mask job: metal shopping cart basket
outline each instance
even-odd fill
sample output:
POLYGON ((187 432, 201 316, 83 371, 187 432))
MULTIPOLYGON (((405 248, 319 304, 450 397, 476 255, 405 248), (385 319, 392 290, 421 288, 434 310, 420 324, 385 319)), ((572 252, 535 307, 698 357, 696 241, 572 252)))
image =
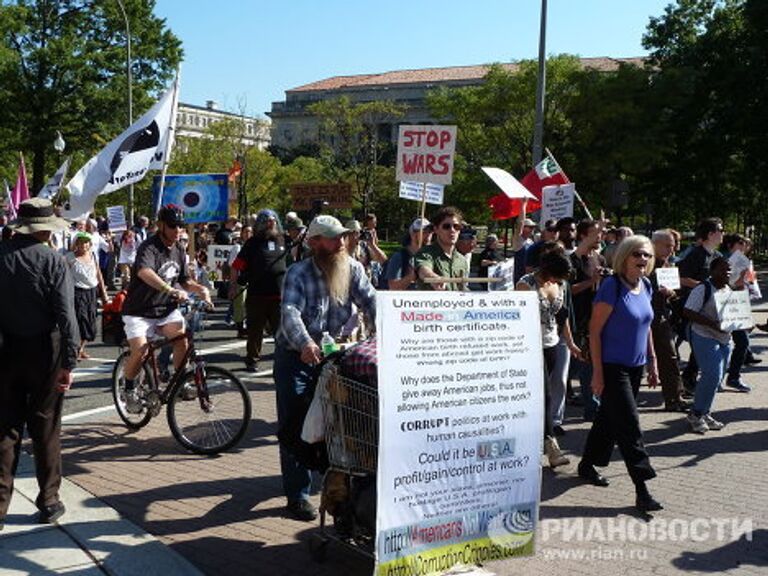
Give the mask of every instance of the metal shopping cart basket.
POLYGON ((376 510, 376 474, 378 450, 378 391, 376 386, 369 383, 343 376, 339 364, 342 354, 325 362, 318 380, 318 386, 324 421, 324 435, 330 465, 324 476, 320 512, 320 534, 309 542, 314 560, 321 561, 325 558, 327 543, 332 540, 367 556, 373 557, 376 510), (333 530, 326 527, 326 513, 334 517, 333 530))

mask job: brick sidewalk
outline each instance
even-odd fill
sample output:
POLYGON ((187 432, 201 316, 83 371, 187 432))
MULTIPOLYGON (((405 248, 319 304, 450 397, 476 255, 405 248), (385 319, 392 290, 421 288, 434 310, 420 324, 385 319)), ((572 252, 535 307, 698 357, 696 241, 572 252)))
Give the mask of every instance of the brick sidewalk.
MULTIPOLYGON (((714 415, 728 424, 725 430, 700 437, 689 432, 683 416, 660 411, 660 393, 643 390, 640 397, 649 404, 641 409, 641 420, 652 461, 660 476, 648 485, 665 507, 647 526, 704 518, 752 520, 754 532, 753 542, 704 540, 622 542, 617 540, 565 542, 551 521, 580 519, 598 529, 608 527, 609 519, 635 523, 633 488, 617 453, 605 473, 612 483, 607 489, 583 485, 575 476, 575 466, 588 429, 572 408, 561 445, 572 454, 572 464, 554 474, 544 468, 541 518, 551 528, 548 539, 539 531, 538 553, 534 558, 510 560, 487 567, 499 574, 584 575, 612 574, 690 574, 726 571, 740 575, 765 574, 768 569, 768 457, 768 367, 759 367, 744 374, 754 388, 752 394, 725 393, 717 395, 714 415)), ((307 551, 308 541, 318 527, 284 518, 275 430, 274 392, 270 378, 249 385, 255 409, 253 422, 238 452, 207 459, 183 453, 171 436, 163 414, 139 433, 130 433, 110 414, 87 423, 65 424, 63 433, 65 472, 67 477, 164 542, 208 574, 232 576, 258 574, 301 576, 306 574, 359 576, 370 574, 373 563, 339 548, 331 548, 325 565, 314 564, 307 551)), ((768 335, 756 332, 753 339, 757 352, 766 351, 768 335)))

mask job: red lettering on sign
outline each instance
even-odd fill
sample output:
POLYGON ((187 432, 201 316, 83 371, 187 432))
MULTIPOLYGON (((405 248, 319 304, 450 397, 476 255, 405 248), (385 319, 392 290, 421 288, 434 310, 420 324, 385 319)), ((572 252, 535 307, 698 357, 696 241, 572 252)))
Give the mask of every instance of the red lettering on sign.
POLYGON ((448 174, 450 170, 450 155, 440 155, 437 160, 440 167, 441 168, 434 171, 435 174, 448 174))

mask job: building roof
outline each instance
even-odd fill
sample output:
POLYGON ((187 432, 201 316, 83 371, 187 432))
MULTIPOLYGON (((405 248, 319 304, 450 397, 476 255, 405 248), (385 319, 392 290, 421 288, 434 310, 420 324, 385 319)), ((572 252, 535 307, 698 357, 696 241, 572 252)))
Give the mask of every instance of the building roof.
MULTIPOLYGON (((490 68, 489 64, 479 65, 392 71, 375 74, 369 74, 342 76, 337 76, 317 81, 288 90, 287 92, 303 92, 336 90, 346 88, 388 86, 396 84, 412 84, 471 81, 478 80, 484 77, 490 68)), ((618 69, 620 64, 644 65, 644 57, 622 58, 597 57, 580 59, 584 67, 606 72, 618 69)), ((515 72, 519 67, 519 63, 501 63, 502 67, 511 72, 515 72)))

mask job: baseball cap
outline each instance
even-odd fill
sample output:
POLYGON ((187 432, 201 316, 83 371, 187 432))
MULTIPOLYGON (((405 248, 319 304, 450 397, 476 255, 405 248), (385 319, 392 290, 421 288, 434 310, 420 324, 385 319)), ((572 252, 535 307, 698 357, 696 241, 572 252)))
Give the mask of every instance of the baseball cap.
POLYGON ((525 218, 523 222, 523 226, 526 227, 535 227, 537 226, 536 222, 529 218, 525 218))
POLYGON ((425 218, 416 218, 411 224, 409 228, 409 232, 417 232, 425 229, 431 225, 429 221, 425 218))
POLYGON ((293 213, 289 213, 286 216, 286 221, 285 228, 288 230, 300 229, 304 227, 303 221, 297 216, 293 213))
POLYGON ((362 227, 359 221, 353 219, 346 222, 345 227, 350 231, 356 232, 360 232, 362 229, 362 227))
POLYGON ((471 227, 467 227, 462 229, 458 236, 459 240, 469 240, 474 239, 477 235, 477 231, 471 227))
POLYGON ((350 231, 349 229, 342 226, 339 220, 332 216, 328 215, 319 215, 313 219, 309 226, 307 233, 307 238, 311 238, 317 236, 321 236, 327 238, 335 238, 350 231))
POLYGON ((158 213, 157 220, 171 226, 184 226, 184 217, 182 209, 178 206, 173 204, 168 204, 160 209, 158 213))

